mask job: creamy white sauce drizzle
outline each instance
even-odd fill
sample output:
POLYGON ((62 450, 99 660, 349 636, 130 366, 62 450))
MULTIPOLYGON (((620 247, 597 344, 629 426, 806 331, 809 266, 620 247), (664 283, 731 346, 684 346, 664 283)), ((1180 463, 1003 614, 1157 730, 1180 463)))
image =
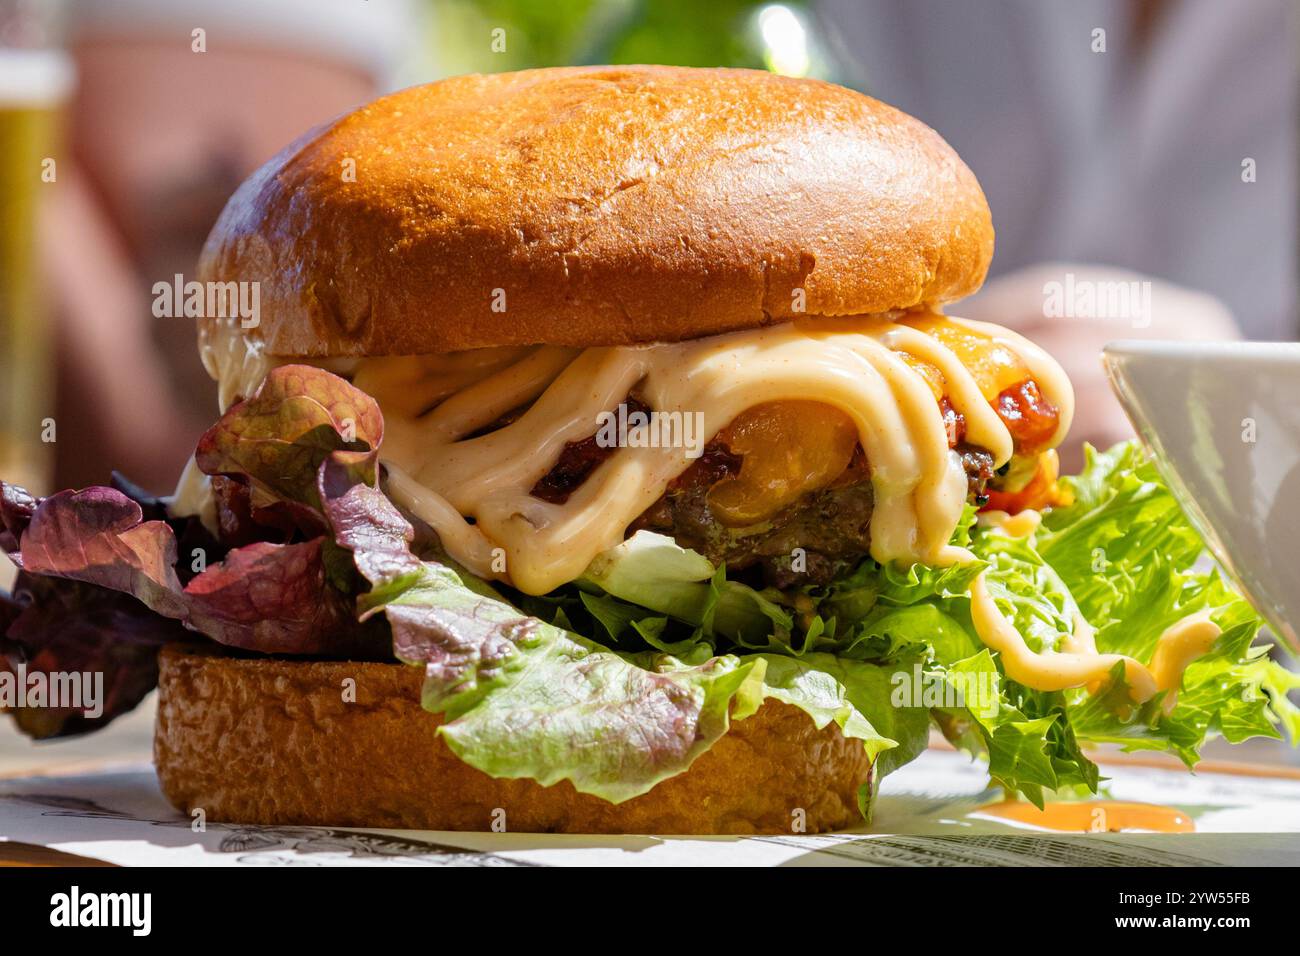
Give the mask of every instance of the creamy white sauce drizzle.
POLYGON ((1005 511, 998 510, 982 511, 977 517, 977 522, 980 527, 993 528, 1013 538, 1029 538, 1035 533, 1041 524, 1043 514, 1033 509, 1026 509, 1013 515, 1005 511))
MULTIPOLYGON (((618 449, 559 505, 539 500, 529 492, 552 467, 566 444, 594 434, 599 414, 615 408, 633 389, 656 412, 702 413, 706 440, 754 405, 778 401, 817 401, 839 408, 854 422, 871 470, 875 500, 871 528, 871 556, 877 560, 946 565, 973 560, 968 551, 948 545, 967 498, 966 474, 950 443, 926 378, 902 358, 903 352, 940 369, 948 402, 966 418, 967 441, 990 450, 998 467, 1012 457, 1012 437, 961 360, 936 338, 885 316, 774 326, 677 343, 631 347, 487 349, 449 355, 315 362, 345 373, 380 403, 387 430, 381 455, 388 471, 387 491, 400 505, 438 531, 449 554, 482 578, 504 580, 527 593, 542 594, 581 576, 594 558, 623 541, 626 528, 693 462, 683 447, 625 447, 618 449), (510 411, 527 406, 518 419, 485 434, 475 435, 510 411)), ((1161 637, 1150 667, 1120 655, 1097 653, 1088 623, 1080 619, 1060 649, 1034 653, 996 606, 982 574, 971 588, 972 615, 980 640, 1000 654, 1007 676, 1040 691, 1099 685, 1118 661, 1124 662, 1135 700, 1147 700, 1160 690, 1176 691, 1185 667, 1212 644, 1218 630, 1207 618, 1179 622, 1161 637)), ((222 408, 253 391, 273 366, 294 361, 263 355, 233 327, 206 334, 200 344, 206 367, 219 383, 222 408)), ((1053 445, 1063 437, 1073 416, 1073 392, 1060 366, 1040 348, 1005 328, 953 318, 948 320, 989 338, 1019 359, 1060 414, 1053 445)), ((1009 534, 1032 534, 1037 522, 1019 515, 999 522, 1009 534)), ((198 494, 189 485, 181 499, 194 505, 198 494)))

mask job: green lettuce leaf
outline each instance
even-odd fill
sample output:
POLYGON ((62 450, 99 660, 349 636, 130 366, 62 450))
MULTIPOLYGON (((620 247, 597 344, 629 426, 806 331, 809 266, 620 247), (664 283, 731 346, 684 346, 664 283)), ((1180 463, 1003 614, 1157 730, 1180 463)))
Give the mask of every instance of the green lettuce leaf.
POLYGON ((811 653, 796 657, 773 654, 741 656, 741 662, 761 661, 762 698, 774 698, 806 711, 819 729, 834 721, 845 737, 861 740, 874 763, 874 775, 878 779, 915 758, 926 747, 929 731, 929 710, 919 702, 899 700, 895 690, 901 681, 910 678, 913 659, 881 665, 849 660, 822 653, 811 653))
POLYGON ((692 665, 661 653, 636 664, 590 639, 517 610, 486 585, 446 563, 417 559, 408 548, 415 532, 380 491, 362 483, 345 488, 327 475, 328 465, 322 468, 321 495, 339 543, 351 551, 358 569, 373 587, 359 602, 363 618, 380 613, 388 618, 398 659, 425 668, 423 707, 445 718, 438 731, 461 760, 495 777, 529 777, 546 786, 568 779, 577 790, 619 803, 645 792, 665 778, 681 772, 728 730, 730 704, 754 665, 725 654, 692 665))
POLYGON ((1074 503, 1049 512, 1036 535, 1020 539, 978 524, 968 507, 952 541, 973 551, 978 561, 962 567, 882 566, 869 559, 832 584, 795 594, 757 591, 725 580, 723 570, 661 536, 642 535, 597 562, 584 581, 583 604, 611 639, 687 656, 696 642, 762 661, 767 696, 794 696, 819 725, 830 719, 877 757, 877 778, 915 755, 925 720, 901 720, 897 705, 881 709, 894 677, 916 667, 928 689, 937 681, 955 690, 958 699, 903 710, 909 719, 928 714, 954 742, 987 758, 993 781, 1040 804, 1053 790, 1097 790, 1100 772, 1084 750, 1093 743, 1116 742, 1128 749, 1161 749, 1194 764, 1207 736, 1218 733, 1231 741, 1300 730, 1300 710, 1286 696, 1300 681, 1253 642, 1260 623, 1248 604, 1204 560, 1204 545, 1138 444, 1127 442, 1102 455, 1088 449, 1088 468, 1067 483, 1074 503), (1042 693, 1009 680, 974 632, 967 589, 982 570, 995 600, 1034 651, 1056 650, 1082 619, 1095 626, 1098 649, 1149 661, 1161 632, 1186 615, 1208 607, 1223 633, 1211 651, 1188 668, 1174 708, 1166 714, 1164 694, 1140 707, 1132 706, 1120 667, 1095 695, 1084 689, 1042 693), (683 635, 678 621, 696 628, 683 635))
POLYGON ((1152 462, 1137 443, 1123 443, 1104 453, 1086 447, 1086 467, 1079 476, 1065 480, 1075 502, 1048 513, 1035 541, 1037 551, 1059 575, 1086 619, 1096 627, 1098 649, 1149 661, 1161 632, 1181 618, 1207 608, 1223 632, 1209 653, 1189 665, 1173 711, 1165 715, 1161 700, 1153 700, 1135 713, 1105 706, 1082 690, 1066 691, 1067 710, 1076 733, 1089 740, 1116 742, 1128 749, 1162 749, 1172 751, 1192 767, 1207 735, 1220 734, 1233 743, 1256 736, 1280 737, 1279 725, 1296 740, 1297 708, 1285 695, 1296 686, 1294 676, 1269 656, 1269 647, 1253 643, 1262 622, 1247 602, 1224 581, 1205 555, 1205 547, 1152 462))
POLYGON ((759 592, 743 584, 726 578, 725 566, 716 568, 699 553, 680 547, 672 538, 641 530, 621 544, 597 556, 578 583, 582 587, 699 627, 706 638, 716 633, 744 645, 760 641, 773 632, 789 634, 793 623, 790 613, 759 592))
MULTIPOLYGON (((993 529, 975 529, 969 547, 988 564, 989 591, 1033 649, 1055 649, 1081 616, 1095 627, 1099 652, 1126 654, 1146 664, 1164 630, 1185 616, 1207 608, 1223 632, 1209 653, 1189 665, 1172 711, 1166 714, 1164 694, 1134 708, 1119 665, 1096 695, 1083 688, 1045 694, 1002 679, 999 718, 970 722, 948 714, 946 730, 989 755, 991 776, 1038 802, 1045 791, 1066 787, 1097 788, 1098 772, 1082 751, 1082 745, 1111 741, 1127 748, 1173 751, 1192 767, 1208 735, 1220 734, 1233 743, 1255 736, 1278 737, 1280 725, 1295 739, 1300 713, 1285 694, 1297 686, 1296 677, 1268 657, 1268 647, 1253 643, 1261 622, 1245 600, 1230 588, 1205 556, 1205 547, 1151 462, 1137 443, 1124 443, 1101 455, 1089 447, 1084 473, 1065 481, 1075 500, 1046 514, 1042 528, 1029 539, 1016 539, 993 529)), ((960 620, 969 600, 960 596, 940 601, 949 615, 960 620)))
MULTIPOLYGON (((568 779, 576 789, 617 803, 646 792, 661 780, 683 771, 729 729, 729 720, 747 718, 769 697, 803 709, 820 729, 833 721, 846 737, 861 741, 878 777, 918 755, 928 739, 929 713, 925 706, 897 707, 891 703, 891 677, 897 669, 813 653, 797 658, 772 654, 716 655, 699 626, 693 634, 669 646, 662 639, 668 619, 606 596, 583 593, 580 600, 612 640, 631 631, 653 649, 621 654, 591 639, 517 609, 489 587, 449 563, 419 559, 410 552, 412 529, 381 492, 366 485, 332 481, 328 464, 322 468, 321 494, 339 543, 351 551, 359 571, 373 586, 358 604, 364 618, 380 613, 388 618, 398 659, 425 668, 423 707, 445 718, 439 731, 453 751, 469 764, 496 777, 529 777, 547 786, 568 779)), ((697 582, 677 581, 710 589, 723 582, 713 570, 697 582)), ((860 797, 865 812, 871 795, 865 788, 860 797)), ((690 617, 707 623, 708 611, 690 617)), ((617 576, 602 576, 618 588, 617 576)))

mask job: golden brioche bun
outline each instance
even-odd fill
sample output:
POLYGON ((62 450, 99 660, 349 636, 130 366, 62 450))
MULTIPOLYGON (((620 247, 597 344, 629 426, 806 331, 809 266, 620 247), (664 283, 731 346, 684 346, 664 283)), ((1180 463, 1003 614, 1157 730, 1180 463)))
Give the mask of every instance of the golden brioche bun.
POLYGON ((567 780, 547 789, 528 779, 494 779, 458 760, 435 731, 442 720, 420 708, 421 668, 401 664, 311 661, 234 657, 211 648, 168 646, 161 652, 155 761, 163 792, 174 805, 187 813, 201 807, 212 822, 488 831, 504 809, 506 830, 520 832, 733 834, 790 832, 802 821, 808 833, 843 828, 861 821, 855 794, 871 773, 861 742, 845 739, 833 723, 819 731, 803 711, 769 699, 753 716, 739 721, 686 771, 659 784, 651 792, 616 805, 576 791, 567 780), (343 702, 346 678, 355 679, 356 702, 343 702))
POLYGON ((200 280, 260 282, 260 326, 252 331, 272 354, 300 357, 435 353, 490 346, 544 343, 585 347, 683 340, 787 320, 800 311, 810 316, 852 315, 938 305, 970 294, 982 283, 994 246, 988 205, 973 174, 934 130, 891 107, 839 86, 745 70, 628 66, 569 68, 459 77, 390 94, 307 135, 262 167, 235 193, 209 238, 200 265, 200 280))

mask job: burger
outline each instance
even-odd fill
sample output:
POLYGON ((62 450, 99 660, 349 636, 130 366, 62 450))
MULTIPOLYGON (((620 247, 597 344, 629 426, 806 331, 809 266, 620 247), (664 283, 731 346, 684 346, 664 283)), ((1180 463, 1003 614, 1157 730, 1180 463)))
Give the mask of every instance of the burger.
POLYGON ((1173 751, 1192 767, 1208 734, 1235 741, 1300 725, 1287 674, 1256 645, 1257 615, 1202 559, 1205 547, 1138 446, 1088 452, 1082 476, 1060 477, 1056 450, 1071 425, 1072 387, 1052 357, 1013 332, 942 311, 981 286, 994 248, 990 213, 975 177, 937 133, 893 108, 838 86, 756 72, 639 66, 556 69, 456 78, 391 94, 305 136, 261 168, 233 196, 207 242, 196 281, 228 299, 253 287, 258 316, 202 310, 198 345, 219 392, 220 411, 170 498, 152 498, 125 481, 41 498, 4 485, 1 541, 22 572, 3 613, 5 661, 30 675, 93 671, 106 676, 103 714, 57 704, 13 709, 19 727, 37 738, 91 731, 159 689, 155 760, 163 792, 180 809, 218 821, 476 830, 697 833, 814 832, 861 824, 885 776, 925 750, 933 731, 986 760, 994 784, 1034 802, 1098 789, 1093 744, 1173 751))

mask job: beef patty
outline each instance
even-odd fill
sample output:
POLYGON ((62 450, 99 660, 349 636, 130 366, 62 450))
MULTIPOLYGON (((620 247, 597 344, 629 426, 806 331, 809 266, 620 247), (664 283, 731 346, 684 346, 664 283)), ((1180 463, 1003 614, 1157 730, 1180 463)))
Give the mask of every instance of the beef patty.
MULTIPOLYGON (((768 519, 753 526, 734 529, 719 521, 708 501, 709 491, 718 483, 739 473, 743 461, 716 438, 708 445, 698 461, 669 485, 663 496, 632 523, 627 534, 644 529, 671 536, 682 546, 699 552, 716 564, 725 562, 730 571, 758 567, 765 584, 780 588, 804 584, 825 584, 869 554, 874 496, 867 459, 859 445, 843 474, 826 486, 809 492, 768 519)), ((956 447, 967 473, 971 494, 978 497, 992 474, 992 456, 986 451, 964 444, 956 447)))
MULTIPOLYGON (((874 503, 869 464, 860 445, 856 446, 844 470, 828 484, 810 491, 762 521, 740 528, 723 521, 709 504, 709 493, 716 485, 740 475, 745 457, 729 448, 729 430, 724 430, 707 444, 700 457, 668 486, 664 494, 626 529, 629 536, 642 528, 673 537, 678 543, 735 572, 757 567, 764 583, 781 588, 802 584, 825 583, 870 552, 870 526, 874 503)), ((553 468, 537 482, 530 493, 543 500, 561 504, 616 448, 599 446, 594 436, 567 444, 553 468)), ((968 476, 970 494, 978 499, 994 472, 991 453, 965 443, 965 419, 945 401, 941 405, 950 444, 959 454, 968 476)), ((649 412, 644 403, 631 396, 627 399, 628 411, 649 412)))

